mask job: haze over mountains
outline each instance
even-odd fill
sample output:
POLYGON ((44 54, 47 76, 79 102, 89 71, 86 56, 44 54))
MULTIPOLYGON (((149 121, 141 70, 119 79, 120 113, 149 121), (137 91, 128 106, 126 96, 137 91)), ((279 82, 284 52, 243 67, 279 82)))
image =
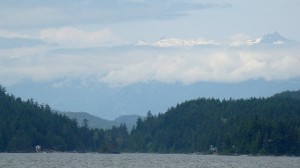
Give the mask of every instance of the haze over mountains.
POLYGON ((41 103, 48 103, 52 108, 63 111, 78 111, 87 112, 102 118, 112 120, 119 116, 135 114, 143 116, 150 110, 154 114, 163 113, 171 106, 183 101, 200 97, 232 98, 242 98, 268 96, 282 91, 299 89, 300 71, 299 23, 296 16, 300 16, 298 7, 300 2, 291 0, 285 1, 275 0, 271 2, 255 0, 247 2, 231 0, 220 1, 216 0, 146 1, 141 0, 105 1, 68 1, 46 0, 42 1, 30 0, 20 2, 4 0, 0 8, 0 82, 10 92, 25 98, 34 98, 41 103))
POLYGON ((206 82, 202 83, 197 83, 192 85, 172 84, 151 83, 143 84, 143 83, 130 86, 119 89, 107 87, 94 87, 96 88, 87 87, 77 88, 75 84, 65 89, 53 88, 50 82, 48 85, 30 83, 8 87, 8 91, 19 95, 23 98, 30 98, 30 93, 37 101, 50 104, 55 109, 66 111, 84 111, 105 119, 114 119, 122 115, 137 114, 144 117, 149 110, 155 114, 166 111, 171 106, 183 101, 200 97, 231 98, 246 98, 253 97, 270 96, 275 93, 288 90, 295 90, 299 89, 300 79, 295 79, 288 82, 284 81, 271 81, 257 80, 240 83, 227 84, 206 82))
POLYGON ((114 126, 116 127, 121 125, 122 124, 126 124, 129 133, 136 124, 136 122, 139 116, 137 115, 125 115, 118 117, 117 118, 113 120, 109 120, 103 119, 99 117, 95 116, 85 112, 64 112, 54 111, 56 112, 66 116, 71 119, 75 119, 77 122, 79 126, 83 126, 85 122, 86 121, 87 121, 88 127, 94 129, 96 128, 101 129, 110 129, 114 126))
MULTIPOLYGON (((117 82, 122 82, 115 86, 108 83, 102 83, 93 79, 74 79, 64 78, 53 80, 46 82, 39 82, 28 79, 23 80, 15 84, 7 86, 7 90, 26 99, 34 97, 37 101, 50 104, 54 109, 65 111, 84 111, 102 118, 112 120, 123 115, 136 115, 145 116, 149 109, 153 114, 163 113, 171 106, 183 101, 200 97, 211 97, 223 99, 234 98, 267 97, 282 91, 299 89, 300 83, 297 70, 299 61, 284 52, 295 54, 292 52, 299 43, 289 39, 275 32, 253 39, 247 38, 240 35, 232 39, 230 43, 224 44, 206 40, 186 40, 170 38, 164 38, 156 42, 151 43, 140 41, 132 45, 124 46, 125 51, 140 47, 163 48, 163 52, 169 52, 168 48, 174 49, 180 53, 183 49, 186 54, 200 46, 199 52, 202 53, 206 48, 210 51, 219 50, 223 52, 225 46, 231 55, 233 51, 255 53, 265 52, 265 50, 274 50, 279 52, 272 55, 253 55, 255 59, 249 58, 243 54, 235 59, 248 59, 240 69, 233 72, 226 70, 231 67, 221 69, 217 66, 214 68, 216 77, 208 75, 212 72, 205 70, 207 74, 199 75, 205 78, 198 81, 191 81, 188 73, 180 74, 180 67, 178 67, 178 76, 172 72, 171 76, 167 76, 163 79, 149 76, 149 80, 139 75, 140 72, 136 71, 131 72, 134 80, 127 83, 118 73, 127 73, 125 68, 119 72, 115 71, 117 82), (235 78, 234 73, 245 74, 244 77, 235 78), (222 74, 229 76, 223 79, 222 74), (286 66, 292 62, 291 67, 286 66), (119 76, 121 80, 117 79, 119 76)), ((209 62, 214 61, 220 61, 220 65, 228 63, 232 59, 226 56, 220 59, 204 60, 209 62)), ((200 65, 191 65, 197 68, 206 64, 199 61, 200 65)), ((148 68, 147 64, 141 64, 143 71, 148 68)), ((180 66, 175 61, 173 69, 177 69, 176 66, 180 66)), ((28 43, 24 43, 30 45, 37 40, 33 40, 28 43)), ((197 57, 191 57, 187 59, 194 59, 198 62, 197 57)), ((179 61, 185 61, 185 58, 179 58, 179 61)), ((201 69, 189 69, 194 71, 196 70, 201 71, 201 69)), ((146 78, 148 75, 141 72, 146 78)), ((86 50, 80 52, 90 52, 86 50)), ((151 54, 152 49, 148 50, 151 54)), ((23 44, 20 40, 20 45, 23 44)))

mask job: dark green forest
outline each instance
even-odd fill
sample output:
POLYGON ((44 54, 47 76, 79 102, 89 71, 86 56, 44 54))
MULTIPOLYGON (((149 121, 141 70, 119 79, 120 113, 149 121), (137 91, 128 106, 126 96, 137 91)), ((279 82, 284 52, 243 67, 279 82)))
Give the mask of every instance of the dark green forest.
POLYGON ((0 86, 0 152, 35 152, 35 145, 41 145, 44 151, 69 151, 86 152, 91 151, 107 153, 116 153, 125 149, 128 136, 126 125, 121 125, 118 127, 114 127, 110 130, 94 129, 88 128, 88 120, 80 128, 75 120, 72 120, 60 114, 53 113, 48 105, 40 105, 32 99, 23 102, 20 98, 16 98, 15 96, 6 94, 6 89, 0 86))
POLYGON ((300 155, 300 92, 286 92, 267 98, 256 98, 231 100, 208 99, 202 98, 185 102, 169 109, 165 114, 153 115, 149 111, 145 120, 138 119, 136 128, 131 132, 130 139, 130 145, 133 151, 144 152, 173 153, 192 153, 196 152, 205 153, 210 153, 209 149, 210 145, 217 147, 219 154, 243 154, 266 155, 300 155))
POLYGON ((136 125, 129 134, 125 124, 105 130, 101 129, 93 129, 89 128, 88 119, 79 124, 74 119, 70 119, 61 114, 53 113, 49 106, 39 104, 32 99, 24 101, 12 95, 7 94, 5 88, 0 86, 0 152, 35 152, 35 145, 41 145, 44 151, 66 151, 111 153, 128 152, 180 153, 200 153, 207 154, 212 152, 208 149, 212 145, 218 149, 218 154, 290 155, 300 155, 300 91, 288 92, 280 93, 268 98, 260 98, 238 99, 221 100, 212 98, 201 98, 194 100, 187 101, 170 108, 164 114, 153 115, 149 110, 147 117, 138 119, 136 125))

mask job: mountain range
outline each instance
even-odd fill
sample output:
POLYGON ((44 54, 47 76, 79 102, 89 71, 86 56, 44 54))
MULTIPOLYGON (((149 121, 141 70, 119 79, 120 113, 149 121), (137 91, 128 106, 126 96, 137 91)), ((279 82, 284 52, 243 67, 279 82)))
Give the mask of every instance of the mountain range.
MULTIPOLYGON (((169 38, 165 37, 155 42, 146 42, 142 40, 137 41, 134 45, 137 46, 160 47, 159 48, 181 47, 193 47, 200 46, 204 47, 228 45, 226 44, 219 43, 213 40, 197 39, 193 39, 187 40, 176 38, 169 38)), ((244 42, 241 43, 244 44, 251 46, 251 45, 268 44, 268 45, 285 44, 293 42, 295 42, 283 36, 277 32, 273 32, 275 33, 269 33, 255 39, 248 39, 244 42)))
POLYGON ((299 89, 300 79, 295 79, 284 81, 278 80, 272 81, 268 81, 261 79, 253 80, 237 83, 200 82, 188 85, 186 85, 179 83, 172 83, 168 84, 157 82, 139 83, 120 88, 109 87, 105 85, 93 84, 87 86, 81 85, 81 81, 72 80, 68 86, 63 88, 55 87, 54 86, 57 81, 42 83, 29 81, 25 81, 21 83, 7 87, 6 88, 8 92, 19 96, 24 99, 29 99, 33 97, 36 101, 49 104, 54 109, 61 111, 83 111, 93 115, 101 117, 103 119, 113 120, 119 116, 135 114, 144 117, 149 110, 154 114, 163 113, 171 106, 178 103, 186 100, 195 99, 199 97, 211 97, 224 99, 234 98, 267 97, 279 92, 290 90, 295 90, 299 89))
POLYGON ((163 38, 158 41, 151 43, 146 42, 141 40, 135 43, 134 45, 137 46, 144 46, 159 47, 163 48, 174 47, 187 47, 200 46, 204 46, 217 45, 219 44, 213 41, 205 40, 199 40, 201 39, 195 40, 184 40, 177 38, 163 38))
MULTIPOLYGON (((38 102, 47 103, 54 109, 62 111, 82 111, 111 121, 120 116, 125 115, 136 115, 145 116, 148 110, 155 114, 164 112, 172 105, 183 101, 200 97, 231 98, 266 97, 282 91, 299 89, 300 79, 297 72, 297 64, 298 58, 293 56, 296 45, 290 48, 283 44, 296 44, 296 42, 285 37, 277 32, 273 32, 254 39, 246 38, 239 41, 235 47, 225 44, 217 43, 212 40, 185 40, 177 38, 164 38, 155 42, 145 42, 141 41, 135 45, 144 46, 148 46, 145 53, 151 53, 147 58, 145 65, 139 61, 135 63, 121 67, 111 71, 112 73, 104 72, 109 76, 113 74, 112 83, 108 83, 99 81, 98 77, 89 76, 71 77, 71 78, 64 76, 60 78, 37 80, 33 78, 27 77, 17 83, 6 86, 8 92, 15 94, 24 99, 28 99, 34 97, 38 102), (157 56, 157 60, 149 59, 153 53, 147 51, 160 50, 167 53, 170 50, 177 49, 181 47, 187 52, 187 55, 164 57, 157 56), (215 48, 223 48, 227 51, 223 54, 216 53, 210 56, 206 56, 207 52, 201 53, 204 48, 215 48), (130 77, 131 71, 138 73, 133 78, 133 82, 128 84, 119 86, 111 85, 115 81, 117 84, 119 79, 122 81, 130 77), (266 56, 256 56, 262 51, 270 49, 275 52, 266 54, 266 56), (189 50, 197 50, 198 55, 189 57, 189 50), (239 60, 241 65, 235 65, 235 59, 239 60), (238 51, 240 44, 242 52, 238 51), (291 56, 281 53, 291 53, 291 56), (166 66, 164 68, 164 61, 167 61, 166 66), (282 52, 276 52, 283 48, 282 52), (194 61, 196 63, 186 63, 194 61), (230 79, 226 79, 227 74, 230 79), (167 70, 166 74, 163 69, 167 70), (211 75, 212 71, 216 71, 211 75)), ((24 44, 23 39, 14 39, 9 42, 8 39, 1 38, 0 43, 15 43, 14 40, 22 40, 18 45, 23 46, 24 44)), ((129 45, 118 48, 123 51, 132 48, 138 49, 140 47, 133 45, 129 45)), ((79 51, 86 54, 90 49, 79 51)), ((33 39, 30 43, 34 44, 39 42, 33 39)), ((102 53, 102 49, 94 52, 102 53)))

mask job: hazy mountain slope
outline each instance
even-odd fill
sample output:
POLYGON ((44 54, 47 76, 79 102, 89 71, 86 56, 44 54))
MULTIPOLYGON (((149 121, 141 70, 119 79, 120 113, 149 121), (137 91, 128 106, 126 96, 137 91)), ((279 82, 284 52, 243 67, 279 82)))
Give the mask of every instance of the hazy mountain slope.
POLYGON ((59 112, 62 114, 72 119, 76 119, 78 123, 78 124, 82 126, 83 124, 84 119, 87 119, 88 123, 88 125, 90 128, 109 129, 110 129, 114 126, 118 126, 121 124, 126 124, 128 131, 130 131, 136 123, 137 119, 140 116, 136 115, 127 115, 121 116, 117 118, 114 120, 109 120, 103 119, 99 117, 95 116, 85 112, 59 112))
POLYGON ((115 119, 114 122, 117 123, 124 123, 126 124, 129 131, 133 130, 131 129, 136 125, 137 119, 141 116, 137 115, 125 115, 121 116, 115 119))
POLYGON ((84 119, 87 119, 88 121, 88 126, 91 128, 97 128, 108 129, 112 128, 113 124, 114 125, 116 124, 112 121, 106 120, 96 116, 90 114, 85 112, 59 112, 62 114, 72 119, 76 119, 78 124, 82 126, 83 124, 84 119))
POLYGON ((57 109, 61 111, 83 111, 107 119, 112 120, 119 116, 126 114, 136 114, 144 117, 149 110, 153 113, 156 114, 164 112, 173 105, 186 100, 196 99, 198 97, 213 97, 222 99, 225 98, 231 98, 267 97, 285 90, 294 90, 299 89, 300 83, 300 79, 293 79, 295 80, 283 81, 273 81, 257 80, 247 81, 240 83, 232 83, 202 82, 189 85, 184 85, 180 83, 175 83, 167 84, 155 82, 144 83, 140 83, 120 88, 113 88, 103 85, 94 85, 82 86, 80 81, 70 81, 70 86, 61 88, 54 87, 56 81, 47 83, 36 83, 29 81, 7 87, 8 92, 19 96, 23 99, 28 99, 32 97, 37 101, 41 103, 48 103, 53 109, 57 109))

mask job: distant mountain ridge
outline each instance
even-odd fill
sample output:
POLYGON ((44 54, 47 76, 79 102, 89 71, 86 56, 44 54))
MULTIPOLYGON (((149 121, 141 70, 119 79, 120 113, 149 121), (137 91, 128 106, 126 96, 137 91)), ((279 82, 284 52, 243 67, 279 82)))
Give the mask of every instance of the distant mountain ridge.
MULTIPOLYGON (((214 46, 227 45, 216 42, 213 40, 198 39, 190 40, 175 38, 166 38, 164 37, 158 41, 151 43, 140 40, 135 43, 134 46, 141 46, 156 47, 161 48, 180 47, 187 47, 204 46, 208 47, 210 46, 214 46)), ((275 31, 276 32, 272 33, 266 34, 261 37, 254 39, 249 39, 245 44, 249 45, 249 46, 253 45, 264 44, 283 44, 287 43, 294 42, 294 41, 287 38, 275 31)))
POLYGON ((94 115, 90 114, 86 112, 58 112, 66 116, 71 119, 76 119, 78 124, 82 126, 85 119, 88 121, 88 126, 91 128, 107 129, 111 129, 114 126, 118 126, 121 124, 126 124, 128 131, 132 131, 131 130, 136 123, 137 119, 141 116, 135 115, 124 115, 117 118, 113 120, 109 120, 103 119, 94 115))
POLYGON ((30 99, 32 96, 36 101, 49 104, 54 109, 62 111, 88 112, 89 113, 107 119, 112 120, 123 114, 137 114, 144 117, 149 110, 154 114, 165 112, 167 108, 173 105, 186 100, 194 99, 198 97, 208 97, 223 98, 227 99, 232 98, 265 97, 290 89, 294 90, 299 89, 300 83, 300 77, 289 81, 275 80, 266 81, 262 79, 245 81, 240 83, 228 83, 206 82, 200 82, 189 85, 184 85, 180 83, 167 84, 158 82, 140 83, 127 86, 119 89, 106 86, 94 85, 82 86, 80 81, 75 80, 71 82, 70 86, 63 88, 56 88, 52 86, 57 82, 59 84, 60 80, 54 82, 42 83, 35 83, 29 80, 17 85, 6 87, 9 93, 13 93, 19 96, 23 99, 30 99))

